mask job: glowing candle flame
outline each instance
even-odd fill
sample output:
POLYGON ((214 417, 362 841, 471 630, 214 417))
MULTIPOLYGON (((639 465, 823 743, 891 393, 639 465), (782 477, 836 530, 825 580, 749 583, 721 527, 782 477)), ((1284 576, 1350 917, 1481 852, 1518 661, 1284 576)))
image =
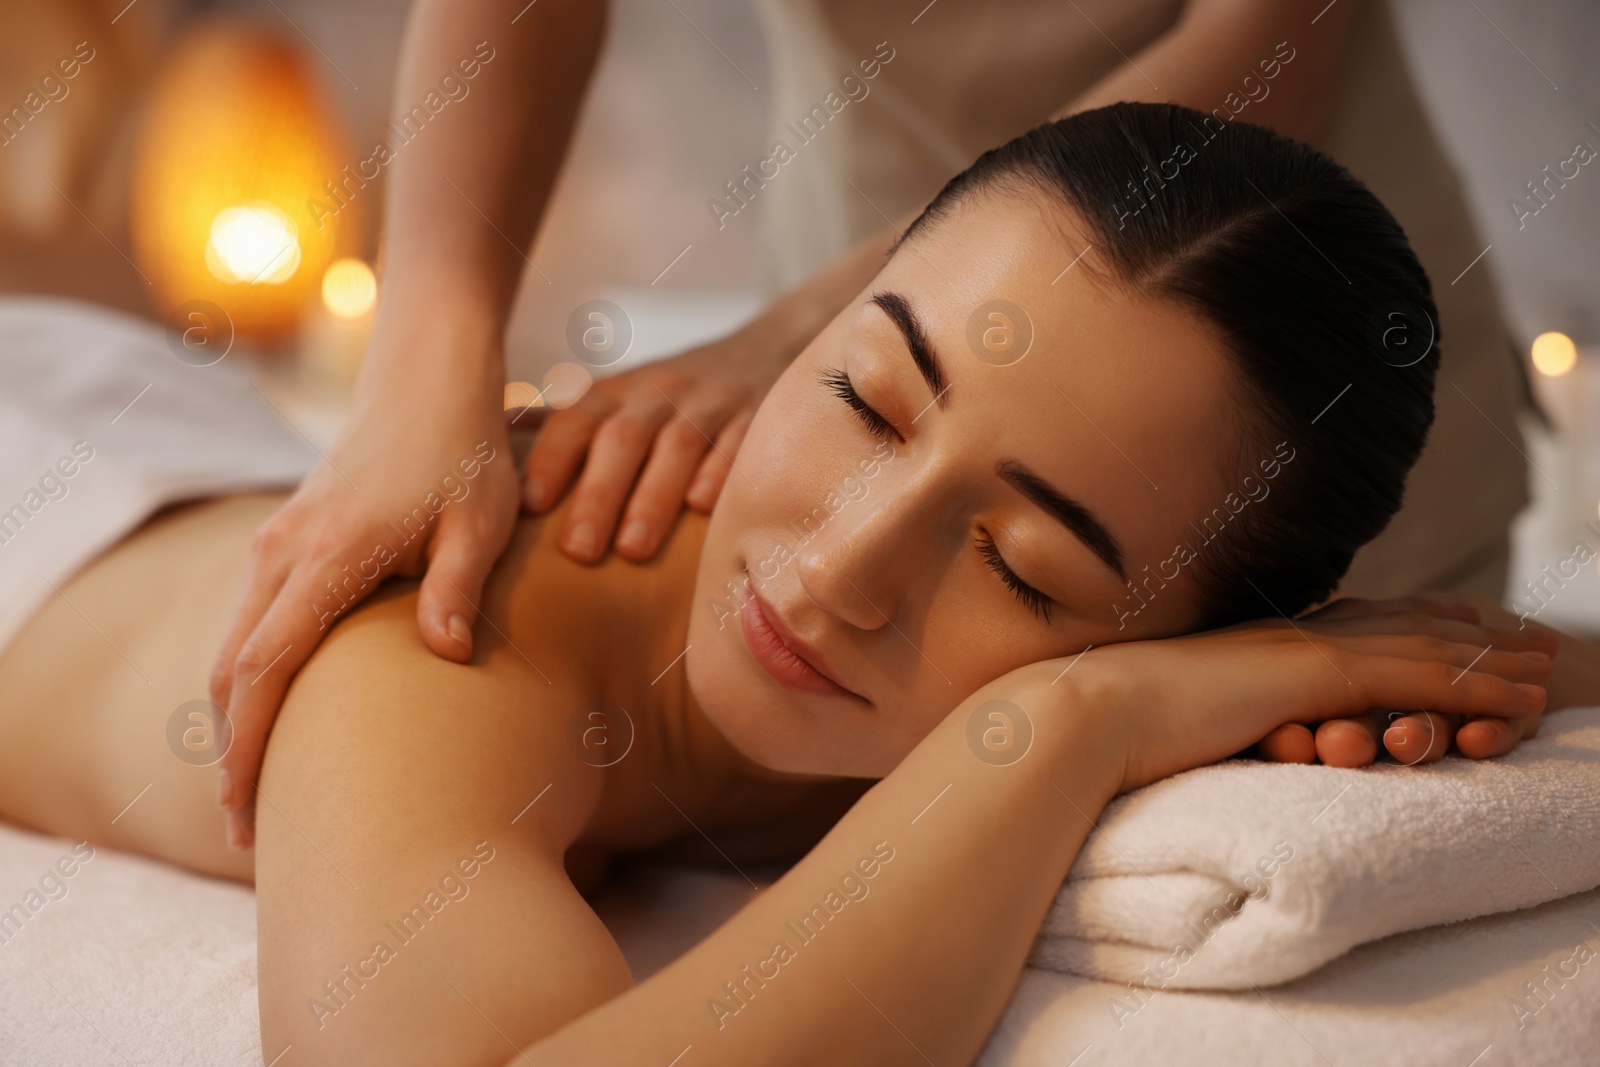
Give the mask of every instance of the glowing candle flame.
POLYGON ((374 272, 366 263, 357 258, 343 258, 330 265, 323 278, 322 293, 325 306, 336 316, 346 319, 359 319, 375 306, 377 288, 374 272))
POLYGON ((1537 370, 1544 375, 1551 377, 1558 377, 1570 371, 1576 362, 1576 350, 1574 342, 1567 335, 1557 332, 1546 332, 1536 338, 1532 346, 1532 359, 1537 370))

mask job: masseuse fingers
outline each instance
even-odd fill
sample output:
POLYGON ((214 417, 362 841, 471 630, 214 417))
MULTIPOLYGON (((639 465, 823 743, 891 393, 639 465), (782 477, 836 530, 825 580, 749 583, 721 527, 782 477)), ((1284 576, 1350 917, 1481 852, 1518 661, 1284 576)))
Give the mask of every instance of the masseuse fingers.
POLYGON ((682 509, 689 480, 714 439, 740 405, 744 392, 729 385, 713 384, 700 387, 675 402, 675 410, 658 431, 643 471, 627 503, 616 541, 618 553, 639 562, 653 555, 682 509))
POLYGON ((239 651, 278 594, 292 566, 294 556, 285 550, 277 518, 272 518, 259 528, 252 542, 243 585, 237 608, 213 665, 209 681, 210 699, 220 708, 226 710, 229 706, 239 651))
POLYGON ((1443 618, 1452 618, 1475 624, 1479 619, 1479 612, 1470 605, 1443 601, 1425 596, 1380 599, 1348 597, 1336 599, 1327 605, 1303 616, 1307 620, 1328 621, 1341 619, 1402 613, 1421 613, 1443 618))
POLYGON ((497 540, 487 535, 472 514, 446 508, 431 543, 431 556, 419 590, 417 609, 418 623, 424 640, 435 654, 460 663, 472 658, 473 629, 479 610, 483 587, 511 535, 513 527, 503 526, 504 535, 497 540))
POLYGON ((737 413, 717 436, 715 448, 708 452, 702 460, 686 494, 686 501, 689 506, 704 513, 711 511, 733 467, 734 459, 754 417, 756 407, 750 404, 737 413))
POLYGON ((1427 711, 1420 711, 1398 717, 1384 729, 1383 738, 1384 746, 1396 761, 1408 765, 1436 762, 1447 754, 1455 735, 1459 716, 1427 711))
POLYGON ((600 558, 611 541, 616 521, 662 425, 676 414, 669 398, 657 390, 636 392, 596 429, 584 467, 575 486, 559 542, 564 553, 582 562, 594 562, 600 558))
POLYGON ((532 513, 542 513, 559 501, 589 449, 598 426, 620 406, 620 400, 602 385, 590 389, 574 406, 556 411, 545 417, 524 464, 523 507, 532 513))
POLYGON ((324 585, 343 565, 330 558, 320 558, 299 566, 291 573, 254 631, 239 649, 226 713, 231 729, 231 742, 221 760, 217 802, 229 810, 228 841, 233 847, 246 848, 253 838, 253 824, 248 817, 266 741, 289 683, 332 624, 377 585, 368 583, 368 590, 342 586, 342 597, 334 597, 324 585))

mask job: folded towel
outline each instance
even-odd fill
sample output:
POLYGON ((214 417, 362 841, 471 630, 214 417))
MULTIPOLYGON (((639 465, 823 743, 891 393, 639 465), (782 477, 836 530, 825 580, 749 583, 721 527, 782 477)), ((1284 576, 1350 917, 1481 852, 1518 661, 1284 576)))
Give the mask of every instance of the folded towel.
POLYGON ((1497 760, 1476 761, 1453 757, 1428 766, 1405 767, 1387 762, 1356 770, 1235 760, 1181 774, 1119 798, 1108 806, 1049 911, 1027 962, 1036 967, 1154 988, 1243 989, 1294 980, 1360 944, 1400 932, 1528 907, 1600 886, 1600 707, 1551 712, 1537 737, 1497 760))
POLYGON ((202 367, 178 358, 166 332, 152 323, 74 300, 0 297, 0 648, 4 647, 39 606, 73 573, 164 505, 184 499, 298 482, 318 457, 312 446, 274 410, 233 357, 202 367))

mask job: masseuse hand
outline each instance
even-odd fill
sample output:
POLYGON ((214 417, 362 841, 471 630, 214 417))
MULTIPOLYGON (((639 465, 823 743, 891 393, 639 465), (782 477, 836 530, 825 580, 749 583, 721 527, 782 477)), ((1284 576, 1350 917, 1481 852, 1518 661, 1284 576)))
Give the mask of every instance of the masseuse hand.
POLYGON ((351 417, 340 438, 287 502, 256 532, 240 602, 210 677, 211 699, 226 711, 234 735, 220 766, 218 801, 229 810, 229 840, 241 848, 251 840, 257 778, 266 741, 289 682, 336 622, 388 577, 423 575, 417 617, 424 643, 437 655, 463 663, 472 655, 472 628, 485 579, 510 538, 517 511, 518 479, 508 443, 499 361, 451 359, 447 337, 429 337, 413 345, 385 345, 378 373, 362 375, 351 417))
POLYGON ((1109 751, 1124 759, 1121 792, 1234 755, 1286 724, 1312 724, 1360 715, 1374 708, 1425 708, 1446 714, 1522 723, 1543 710, 1551 660, 1542 652, 1504 650, 1501 631, 1464 621, 1450 623, 1433 613, 1395 611, 1358 617, 1260 620, 1189 636, 1106 645, 1073 658, 1031 665, 1002 678, 1024 710, 1045 708, 1061 687, 1051 684, 1070 663, 1071 690, 1114 742, 1109 751))
MULTIPOLYGON (((1286 725, 1270 733, 1257 747, 1257 754, 1269 760, 1351 767, 1371 764, 1383 747, 1396 760, 1405 764, 1433 762, 1444 757, 1453 743, 1462 756, 1478 759, 1501 755, 1537 732, 1540 716, 1511 720, 1494 717, 1463 717, 1437 712, 1402 708, 1374 710, 1355 718, 1325 721, 1313 731, 1300 724, 1286 725)), ((1480 637, 1479 650, 1490 645, 1496 650, 1541 652, 1556 658, 1553 671, 1548 677, 1551 706, 1556 706, 1556 681, 1563 668, 1556 632, 1530 620, 1523 626, 1516 617, 1493 605, 1442 593, 1425 593, 1414 598, 1374 600, 1342 598, 1304 616, 1297 624, 1333 624, 1346 633, 1388 632, 1396 628, 1446 639, 1469 641, 1480 637)))
POLYGON ((578 475, 558 543, 569 556, 585 563, 600 559, 616 530, 616 551, 634 562, 648 559, 660 547, 684 505, 709 513, 732 468, 733 459, 760 401, 787 364, 777 345, 768 344, 756 325, 729 337, 681 355, 599 380, 576 404, 545 416, 526 464, 522 496, 525 509, 539 514, 554 506, 578 475))

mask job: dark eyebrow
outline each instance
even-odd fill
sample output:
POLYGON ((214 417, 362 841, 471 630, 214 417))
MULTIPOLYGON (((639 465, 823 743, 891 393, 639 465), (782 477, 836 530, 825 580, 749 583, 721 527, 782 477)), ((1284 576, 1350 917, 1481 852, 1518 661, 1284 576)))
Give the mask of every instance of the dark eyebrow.
POLYGON ((996 474, 1049 513, 1069 529, 1126 582, 1121 549, 1116 539, 1098 519, 1078 502, 1056 490, 1017 461, 1003 460, 996 465, 996 474))
POLYGON ((942 410, 948 403, 945 378, 940 364, 917 316, 903 296, 891 291, 883 291, 872 295, 871 303, 879 307, 898 328, 917 368, 942 410))

